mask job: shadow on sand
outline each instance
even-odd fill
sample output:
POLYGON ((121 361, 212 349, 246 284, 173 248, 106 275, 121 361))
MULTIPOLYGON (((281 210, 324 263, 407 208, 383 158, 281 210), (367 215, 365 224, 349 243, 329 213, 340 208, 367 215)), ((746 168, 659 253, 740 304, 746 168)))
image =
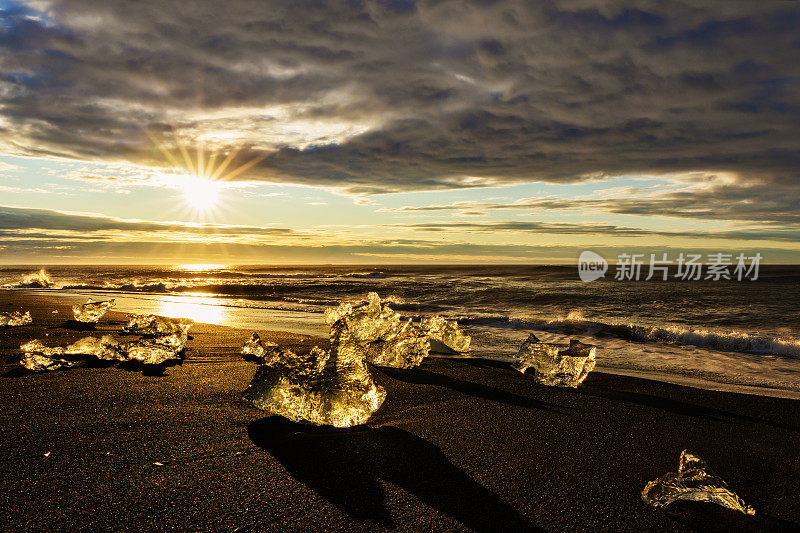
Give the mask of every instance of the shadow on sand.
POLYGON ((670 505, 665 513, 671 518, 700 532, 711 533, 785 533, 800 531, 797 524, 767 516, 757 511, 755 516, 748 516, 736 511, 709 502, 699 502, 679 501, 670 505))
POLYGON ((404 430, 390 426, 375 428, 364 426, 348 429, 340 429, 300 425, 279 417, 269 417, 252 422, 248 427, 249 438, 258 446, 270 452, 296 480, 301 481, 354 518, 375 520, 388 527, 393 527, 392 519, 384 505, 384 494, 380 481, 389 482, 407 491, 424 503, 475 531, 543 531, 530 523, 516 510, 452 464, 438 447, 404 430))
POLYGON ((76 331, 95 331, 97 323, 80 322, 73 319, 71 319, 63 322, 60 327, 76 331))
POLYGON ((763 418, 734 413, 715 408, 650 394, 638 392, 615 389, 613 380, 609 380, 605 374, 597 373, 577 390, 581 394, 605 398, 611 400, 651 407, 671 412, 679 415, 695 417, 713 421, 723 421, 737 420, 779 428, 792 431, 800 431, 800 425, 774 421, 763 418))
POLYGON ((408 383, 445 387, 464 394, 510 405, 524 407, 541 409, 556 412, 562 412, 563 408, 554 404, 534 399, 487 385, 462 380, 420 368, 415 368, 408 370, 382 367, 379 370, 388 376, 396 380, 408 383))

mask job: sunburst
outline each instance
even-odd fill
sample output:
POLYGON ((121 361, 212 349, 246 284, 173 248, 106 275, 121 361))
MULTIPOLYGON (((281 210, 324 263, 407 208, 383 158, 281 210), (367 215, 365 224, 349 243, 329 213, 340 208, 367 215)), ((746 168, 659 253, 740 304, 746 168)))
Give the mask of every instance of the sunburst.
POLYGON ((222 193, 227 184, 241 176, 265 158, 266 154, 260 155, 242 164, 232 167, 240 151, 238 147, 229 150, 218 164, 221 154, 219 148, 208 153, 202 143, 198 144, 193 155, 173 129, 176 149, 170 149, 153 134, 147 130, 147 135, 173 168, 180 172, 185 172, 184 176, 178 176, 175 182, 183 194, 186 210, 195 215, 211 215, 219 208, 222 201, 222 193))

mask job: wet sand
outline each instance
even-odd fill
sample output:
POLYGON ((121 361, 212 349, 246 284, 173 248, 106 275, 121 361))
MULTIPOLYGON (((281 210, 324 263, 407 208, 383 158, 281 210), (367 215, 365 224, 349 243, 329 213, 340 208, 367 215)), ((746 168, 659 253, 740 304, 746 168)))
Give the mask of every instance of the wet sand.
MULTIPOLYGON (((70 304, 61 300, 0 290, 0 311, 30 309, 34 325, 0 330, 0 502, 1 530, 273 531, 374 530, 431 531, 797 531, 800 527, 800 401, 712 391, 594 372, 577 391, 542 387, 505 365, 475 360, 428 359, 416 370, 372 369, 376 380, 387 389, 387 400, 366 426, 347 430, 306 427, 268 416, 240 402, 239 395, 251 379, 256 367, 240 359, 238 348, 251 332, 200 324, 192 328, 186 360, 159 373, 99 366, 36 374, 26 372, 14 361, 21 343, 37 337, 47 345, 62 345, 84 336, 119 331, 125 316, 111 311, 93 332, 69 330, 70 304), (701 455, 757 513, 755 519, 701 504, 680 506, 668 513, 646 506, 638 496, 646 482, 676 469, 679 454, 684 447, 701 455)), ((260 332, 265 337, 304 350, 314 340, 275 332, 260 332)))

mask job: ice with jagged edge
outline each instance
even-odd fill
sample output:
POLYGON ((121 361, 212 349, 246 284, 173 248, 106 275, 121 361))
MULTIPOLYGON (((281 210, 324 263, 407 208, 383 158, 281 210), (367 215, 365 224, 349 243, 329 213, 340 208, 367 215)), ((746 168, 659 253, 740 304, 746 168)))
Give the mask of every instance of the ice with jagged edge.
POLYGON ((642 491, 641 496, 644 502, 655 507, 665 508, 677 500, 706 502, 713 503, 749 515, 755 515, 755 510, 749 506, 736 494, 729 489, 725 481, 708 471, 706 463, 698 456, 684 450, 681 454, 677 473, 671 472, 666 474, 662 477, 648 483, 642 491))
POLYGON ((326 323, 331 326, 342 319, 355 341, 359 343, 366 343, 380 340, 396 332, 401 326, 401 319, 400 315, 387 306, 382 306, 380 298, 376 292, 370 292, 367 299, 367 303, 359 306, 354 306, 349 303, 340 304, 337 309, 325 309, 325 315, 326 323))
POLYGON ((550 386, 571 387, 577 387, 595 367, 596 361, 596 347, 576 340, 570 340, 570 346, 565 350, 558 351, 560 346, 540 341, 532 332, 521 346, 517 354, 517 362, 511 366, 524 374, 529 367, 534 369, 533 377, 538 383, 550 386))
POLYGON ((250 362, 255 362, 260 364, 264 364, 271 353, 275 350, 279 348, 277 344, 267 341, 262 340, 257 333, 253 333, 250 339, 244 343, 241 349, 241 352, 244 359, 250 362))
POLYGON ((154 339, 146 339, 123 343, 118 343, 111 335, 106 335, 100 338, 94 337, 85 337, 65 347, 47 347, 38 340, 34 340, 24 344, 20 348, 23 354, 21 364, 29 370, 38 371, 55 370, 74 366, 81 362, 74 359, 64 359, 60 356, 68 356, 95 357, 102 360, 135 361, 149 365, 158 365, 174 359, 180 359, 183 346, 176 346, 175 334, 154 339))
POLYGON ((188 332, 194 323, 194 321, 187 319, 175 319, 154 315, 128 315, 129 323, 122 329, 127 333, 136 334, 154 337, 149 343, 170 348, 177 352, 182 351, 185 347, 188 337, 188 332))
POLYGON ((89 323, 97 323, 108 310, 114 306, 115 300, 101 301, 96 302, 90 297, 85 304, 78 304, 73 307, 73 311, 76 322, 89 323))
POLYGON ((413 325, 410 319, 389 334, 380 339, 366 344, 367 361, 378 366, 392 367, 409 369, 420 365, 425 357, 429 354, 430 344, 428 336, 419 328, 413 325))
POLYGON ((428 335, 431 346, 431 351, 439 353, 452 354, 468 352, 470 348, 471 336, 467 335, 458 325, 456 321, 446 319, 437 315, 435 316, 421 318, 420 328, 428 335))
POLYGON ((0 326, 20 326, 27 325, 32 323, 32 318, 28 310, 24 313, 15 311, 16 312, 0 313, 0 326))
POLYGON ((21 346, 22 356, 20 363, 26 368, 33 371, 42 371, 57 370, 74 366, 79 363, 60 357, 66 354, 66 349, 62 347, 52 348, 47 348, 39 340, 33 340, 26 343, 21 346))
POLYGON ((386 396, 384 388, 375 384, 368 370, 366 362, 366 351, 349 329, 346 320, 340 318, 331 325, 330 336, 330 352, 315 346, 307 355, 299 355, 286 348, 272 348, 268 351, 269 357, 260 356, 265 362, 259 365, 250 386, 242 393, 243 399, 257 408, 293 421, 321 425, 330 425, 336 427, 349 427, 362 424, 381 406, 386 396))
POLYGON ((376 365, 403 368, 411 368, 419 365, 429 352, 430 346, 428 335, 419 328, 412 324, 411 320, 402 321, 401 316, 387 305, 382 305, 378 293, 370 292, 366 304, 355 306, 349 303, 340 304, 336 309, 325 310, 326 321, 332 328, 335 323, 342 322, 349 332, 352 340, 363 347, 367 355, 367 361, 376 365))

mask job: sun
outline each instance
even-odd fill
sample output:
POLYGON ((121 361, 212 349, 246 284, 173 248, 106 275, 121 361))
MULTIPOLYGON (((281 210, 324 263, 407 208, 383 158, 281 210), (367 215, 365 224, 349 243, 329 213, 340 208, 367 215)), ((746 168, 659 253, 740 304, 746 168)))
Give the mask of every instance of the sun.
POLYGON ((186 179, 182 186, 182 190, 185 200, 193 209, 201 211, 212 209, 216 206, 219 200, 221 185, 217 182, 204 177, 198 177, 194 176, 186 179))

